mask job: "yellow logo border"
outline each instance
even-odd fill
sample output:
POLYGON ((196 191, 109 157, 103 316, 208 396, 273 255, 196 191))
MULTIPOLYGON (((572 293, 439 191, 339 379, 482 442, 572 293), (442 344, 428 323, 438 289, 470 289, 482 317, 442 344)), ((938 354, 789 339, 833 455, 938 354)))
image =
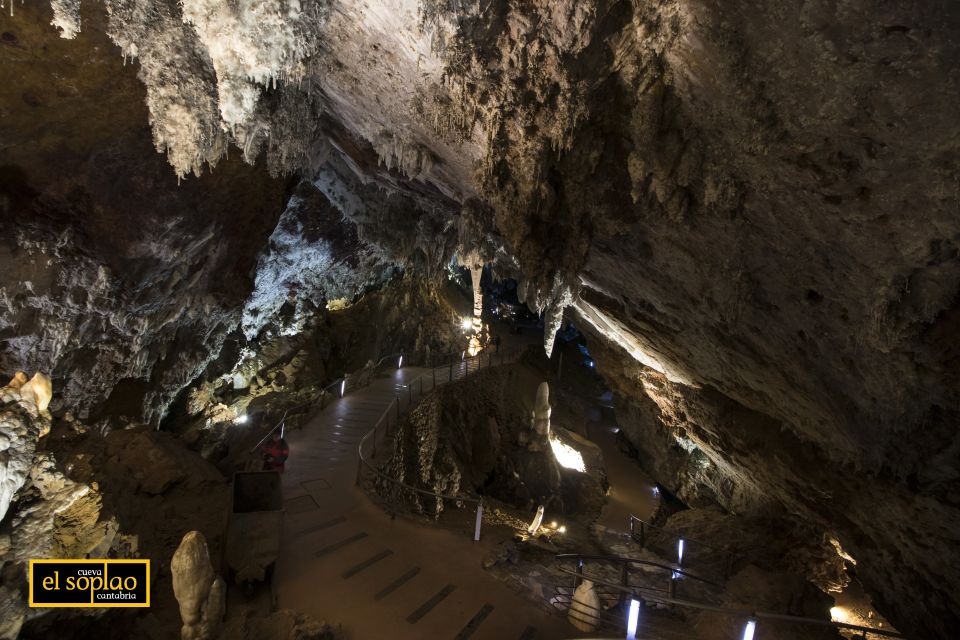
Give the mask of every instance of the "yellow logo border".
POLYGON ((112 559, 93 558, 89 559, 30 559, 29 564, 29 607, 34 608, 147 608, 151 606, 151 576, 149 559, 112 559), (81 564, 100 563, 105 564, 105 571, 108 564, 143 564, 146 568, 146 603, 106 603, 102 604, 90 603, 34 603, 34 565, 39 564, 81 564))

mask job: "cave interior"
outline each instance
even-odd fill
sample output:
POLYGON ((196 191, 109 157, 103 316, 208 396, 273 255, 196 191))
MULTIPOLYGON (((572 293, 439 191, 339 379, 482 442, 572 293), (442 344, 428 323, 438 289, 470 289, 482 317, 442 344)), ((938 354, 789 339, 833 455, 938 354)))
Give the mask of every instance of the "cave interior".
POLYGON ((960 3, 847 0, 526 0, 2 0, 0 14, 0 580, 0 639, 342 640, 376 638, 644 638, 652 640, 955 639, 960 632, 960 3), (42 606, 39 561, 148 561, 149 606, 119 606, 125 586, 90 588, 90 606, 42 606))

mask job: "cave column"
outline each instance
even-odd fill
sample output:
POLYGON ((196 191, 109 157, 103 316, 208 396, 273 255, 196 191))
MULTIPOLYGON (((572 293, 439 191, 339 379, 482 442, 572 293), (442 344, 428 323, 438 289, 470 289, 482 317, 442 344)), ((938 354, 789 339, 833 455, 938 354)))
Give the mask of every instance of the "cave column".
POLYGON ((484 266, 484 262, 478 251, 474 249, 468 252, 461 252, 460 264, 470 270, 473 294, 473 313, 470 324, 471 333, 467 350, 470 356, 478 354, 482 347, 483 326, 482 322, 483 302, 483 294, 481 286, 481 280, 484 266))

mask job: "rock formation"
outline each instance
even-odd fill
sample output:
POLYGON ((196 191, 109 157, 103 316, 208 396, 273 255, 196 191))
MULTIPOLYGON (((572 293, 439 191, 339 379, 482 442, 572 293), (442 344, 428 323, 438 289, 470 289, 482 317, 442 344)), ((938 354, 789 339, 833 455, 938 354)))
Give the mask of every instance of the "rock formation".
POLYGON ((181 631, 181 640, 213 640, 218 637, 225 609, 225 585, 223 579, 215 573, 211 563, 205 537, 199 531, 192 531, 185 534, 171 561, 170 569, 173 577, 173 590, 179 604, 183 625, 181 631))
POLYGON ((573 594, 568 613, 568 619, 573 626, 583 632, 595 632, 599 626, 599 613, 601 609, 601 603, 593 583, 589 580, 583 580, 573 594))
POLYGON ((117 523, 113 518, 101 518, 101 498, 96 487, 69 479, 59 468, 53 453, 39 450, 39 442, 49 434, 52 419, 46 410, 51 394, 50 379, 38 372, 29 382, 24 372, 18 372, 7 386, 0 388, 0 520, 4 524, 0 537, 0 564, 4 569, 0 582, 0 609, 3 621, 0 625, 0 638, 17 638, 24 621, 38 615, 40 610, 27 608, 24 596, 29 560, 37 558, 78 558, 94 552, 104 555, 112 546, 118 530, 117 523))
POLYGON ((960 13, 952 0, 918 3, 668 0, 645 2, 550 0, 510 3, 265 0, 240 4, 197 0, 60 0, 20 5, 0 34, 2 103, 0 290, 0 367, 8 374, 31 365, 49 372, 57 392, 49 407, 99 419, 160 425, 177 399, 243 331, 295 329, 313 300, 355 293, 400 265, 435 277, 461 247, 474 249, 502 275, 516 277, 527 305, 544 314, 546 351, 565 313, 587 332, 598 368, 617 393, 625 435, 681 497, 717 503, 736 513, 802 518, 839 544, 884 614, 903 632, 946 638, 960 623, 960 572, 942 569, 958 565, 958 482, 960 219, 957 214, 960 13), (306 246, 298 238, 311 232, 302 202, 355 230, 356 249, 342 250, 349 232, 306 246), (295 181, 319 193, 291 202, 295 181), (301 259, 324 273, 290 273, 301 259))
POLYGON ((0 389, 0 521, 5 517, 14 496, 26 482, 33 467, 38 440, 49 432, 50 424, 46 408, 49 403, 51 388, 49 378, 38 372, 29 382, 23 372, 17 372, 8 385, 0 389))
POLYGON ((545 446, 550 436, 550 418, 552 410, 549 403, 549 384, 544 381, 538 386, 536 395, 535 408, 533 412, 532 425, 533 434, 529 447, 534 450, 540 450, 545 446))

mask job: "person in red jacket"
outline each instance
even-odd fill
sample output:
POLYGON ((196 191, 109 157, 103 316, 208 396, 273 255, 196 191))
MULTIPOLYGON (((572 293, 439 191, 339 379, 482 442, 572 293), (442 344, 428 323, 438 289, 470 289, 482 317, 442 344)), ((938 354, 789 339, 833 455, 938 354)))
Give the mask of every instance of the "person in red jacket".
POLYGON ((263 447, 263 470, 283 472, 285 463, 289 455, 289 446, 279 431, 274 431, 267 443, 263 447))

